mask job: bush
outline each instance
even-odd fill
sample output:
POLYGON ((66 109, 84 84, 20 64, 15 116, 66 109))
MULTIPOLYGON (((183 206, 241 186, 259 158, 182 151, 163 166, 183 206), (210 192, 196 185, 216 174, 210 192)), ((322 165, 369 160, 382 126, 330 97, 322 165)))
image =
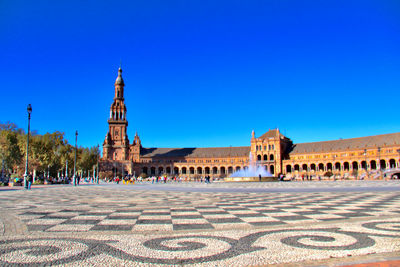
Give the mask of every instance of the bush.
POLYGON ((141 173, 139 176, 143 178, 148 178, 148 175, 145 173, 141 173))

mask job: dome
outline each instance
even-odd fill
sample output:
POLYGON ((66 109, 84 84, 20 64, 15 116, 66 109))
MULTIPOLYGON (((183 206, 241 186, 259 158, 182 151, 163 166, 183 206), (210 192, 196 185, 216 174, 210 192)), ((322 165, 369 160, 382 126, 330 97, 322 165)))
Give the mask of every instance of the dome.
POLYGON ((115 82, 115 84, 122 85, 124 85, 124 82, 122 76, 122 70, 120 67, 118 70, 118 76, 115 82))

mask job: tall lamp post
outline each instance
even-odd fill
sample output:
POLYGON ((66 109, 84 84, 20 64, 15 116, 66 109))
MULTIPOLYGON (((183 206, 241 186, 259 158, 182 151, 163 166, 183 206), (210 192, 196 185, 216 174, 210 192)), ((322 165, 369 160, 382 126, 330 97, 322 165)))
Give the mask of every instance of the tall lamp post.
POLYGON ((382 169, 380 157, 381 148, 379 147, 376 149, 378 150, 378 154, 379 168, 379 179, 382 179, 382 173, 381 171, 382 169))
POLYGON ((76 141, 75 144, 75 148, 74 163, 74 168, 73 181, 75 187, 76 185, 76 165, 77 149, 77 143, 78 131, 76 131, 75 136, 76 137, 75 140, 76 141))
POLYGON ((31 104, 28 104, 27 108, 28 116, 28 129, 27 138, 26 155, 25 173, 24 176, 24 185, 25 189, 28 189, 28 183, 27 179, 28 175, 28 160, 29 148, 29 144, 30 126, 30 121, 32 110, 31 104))
POLYGON ((99 184, 99 159, 100 155, 99 144, 97 145, 99 154, 97 158, 97 184, 99 184))

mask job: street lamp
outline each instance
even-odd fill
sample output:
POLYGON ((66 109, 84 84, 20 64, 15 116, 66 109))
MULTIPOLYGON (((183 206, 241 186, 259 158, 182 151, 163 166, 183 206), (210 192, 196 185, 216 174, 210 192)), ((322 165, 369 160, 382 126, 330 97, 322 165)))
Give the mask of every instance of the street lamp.
POLYGON ((99 154, 97 158, 97 184, 99 184, 99 158, 100 156, 99 143, 97 147, 98 147, 98 152, 99 154))
POLYGON ((28 116, 28 129, 27 138, 26 155, 25 173, 24 176, 24 185, 25 189, 28 189, 28 183, 27 179, 28 175, 28 160, 29 148, 29 144, 30 126, 30 121, 32 110, 31 104, 28 104, 27 108, 28 116))
POLYGON ((368 180, 369 178, 369 174, 367 168, 368 164, 367 163, 367 149, 364 149, 365 162, 365 166, 366 176, 368 180))
POLYGON ((382 168, 381 164, 380 157, 381 148, 379 147, 376 149, 378 150, 378 154, 379 168, 379 178, 382 179, 382 171, 381 173, 382 168))
POLYGON ((74 164, 74 168, 73 181, 75 187, 76 185, 76 165, 77 149, 77 142, 78 132, 76 129, 75 138, 76 136, 75 141, 76 141, 75 144, 75 149, 74 164))

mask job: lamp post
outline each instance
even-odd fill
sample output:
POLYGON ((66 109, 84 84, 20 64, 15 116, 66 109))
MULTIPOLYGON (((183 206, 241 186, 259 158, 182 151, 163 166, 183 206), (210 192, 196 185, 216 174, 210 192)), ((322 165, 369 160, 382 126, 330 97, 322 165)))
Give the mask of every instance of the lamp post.
POLYGON ((377 148, 378 152, 378 156, 379 168, 379 179, 382 179, 382 171, 381 173, 382 168, 381 164, 380 157, 381 148, 379 147, 377 148))
POLYGON ((28 129, 27 138, 26 155, 25 173, 24 176, 24 185, 25 189, 28 189, 28 183, 27 179, 28 175, 28 167, 29 167, 28 163, 29 145, 30 126, 30 121, 32 110, 31 104, 28 104, 27 108, 28 116, 28 129))
POLYGON ((399 162, 397 166, 398 167, 400 167, 400 149, 397 149, 397 151, 399 154, 399 162))
POLYGON ((98 151, 99 155, 97 157, 97 184, 99 184, 99 159, 100 155, 99 144, 98 144, 97 148, 98 146, 98 151))
POLYGON ((77 142, 78 132, 76 129, 75 138, 76 136, 75 141, 76 141, 75 144, 75 148, 74 163, 74 168, 73 181, 75 187, 76 185, 76 165, 77 149, 77 142))
POLYGON ((367 168, 368 164, 367 163, 367 149, 364 149, 365 163, 365 168, 367 179, 369 179, 369 176, 367 168))

